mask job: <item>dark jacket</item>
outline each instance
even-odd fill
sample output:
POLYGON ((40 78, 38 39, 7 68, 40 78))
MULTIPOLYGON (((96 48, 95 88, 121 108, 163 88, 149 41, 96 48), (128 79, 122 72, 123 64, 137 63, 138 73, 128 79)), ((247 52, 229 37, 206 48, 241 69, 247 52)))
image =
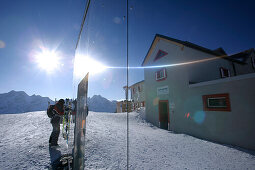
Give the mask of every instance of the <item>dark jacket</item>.
POLYGON ((58 102, 57 104, 56 102, 54 109, 58 115, 64 115, 64 104, 58 102))
POLYGON ((53 108, 53 112, 55 112, 54 116, 51 120, 51 123, 55 124, 56 123, 60 123, 60 119, 63 114, 64 116, 64 104, 63 104, 59 102, 58 101, 55 105, 54 110, 53 108))

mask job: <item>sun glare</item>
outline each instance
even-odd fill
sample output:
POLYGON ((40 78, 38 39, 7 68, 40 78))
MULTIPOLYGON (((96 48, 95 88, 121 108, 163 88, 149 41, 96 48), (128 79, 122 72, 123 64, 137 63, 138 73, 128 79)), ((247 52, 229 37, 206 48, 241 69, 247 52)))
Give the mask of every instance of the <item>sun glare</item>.
POLYGON ((57 70, 60 66, 60 57, 59 57, 57 52, 55 51, 51 51, 47 49, 41 49, 43 50, 39 53, 35 55, 35 60, 38 65, 40 69, 44 70, 48 73, 52 73, 57 70))
POLYGON ((74 73, 75 77, 80 78, 84 77, 89 71, 90 74, 94 74, 99 73, 105 70, 106 68, 106 66, 105 66, 99 62, 89 57, 84 55, 79 55, 79 54, 75 56, 74 67, 74 73))

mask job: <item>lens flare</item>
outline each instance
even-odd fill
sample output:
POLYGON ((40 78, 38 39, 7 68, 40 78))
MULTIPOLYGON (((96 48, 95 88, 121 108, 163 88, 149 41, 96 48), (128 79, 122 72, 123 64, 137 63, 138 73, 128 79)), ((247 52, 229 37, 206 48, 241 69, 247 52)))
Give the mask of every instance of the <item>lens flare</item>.
POLYGON ((79 53, 78 52, 75 56, 74 63, 74 72, 73 70, 74 79, 79 79, 85 76, 88 72, 93 75, 93 74, 102 72, 107 69, 150 69, 159 68, 170 67, 181 66, 205 62, 218 59, 227 57, 226 55, 209 58, 202 59, 200 60, 196 60, 185 62, 169 64, 164 65, 144 66, 137 66, 139 67, 131 66, 126 67, 118 66, 108 66, 104 65, 97 61, 92 59, 92 58, 87 55, 83 55, 79 53))
MULTIPOLYGON (((203 59, 199 60, 195 60, 186 62, 176 63, 163 65, 147 66, 136 66, 138 67, 131 66, 127 68, 131 69, 149 69, 158 68, 171 67, 180 66, 194 64, 198 63, 205 62, 218 59, 228 57, 224 55, 225 56, 220 56, 208 58, 203 59)), ((106 68, 113 69, 126 69, 127 67, 110 66, 106 66, 106 68)))
POLYGON ((74 76, 77 78, 81 78, 85 76, 88 72, 93 75, 94 74, 102 72, 106 69, 106 66, 97 61, 92 59, 91 57, 84 55, 77 54, 75 57, 74 64, 74 76))
POLYGON ((5 42, 0 40, 0 48, 5 48, 6 44, 5 46, 5 42))
POLYGON ((158 105, 159 101, 159 97, 157 97, 153 100, 153 104, 154 106, 158 105))
POLYGON ((199 111, 195 113, 194 116, 194 121, 199 124, 202 124, 204 121, 206 116, 204 111, 199 111))
POLYGON ((187 118, 187 120, 190 116, 190 113, 189 112, 185 114, 185 118, 187 118))

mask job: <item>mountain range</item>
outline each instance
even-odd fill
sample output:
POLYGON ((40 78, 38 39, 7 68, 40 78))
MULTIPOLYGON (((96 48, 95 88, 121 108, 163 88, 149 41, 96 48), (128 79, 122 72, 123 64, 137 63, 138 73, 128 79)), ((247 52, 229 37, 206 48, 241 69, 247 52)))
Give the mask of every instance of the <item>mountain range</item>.
POLYGON ((105 98, 100 95, 94 95, 94 96, 90 98, 89 96, 88 99, 88 106, 90 111, 99 112, 106 112, 115 113, 116 111, 116 105, 117 101, 113 100, 114 101, 109 101, 109 100, 105 98))
POLYGON ((34 95, 30 96, 28 95, 23 91, 15 91, 13 90, 7 93, 0 94, 0 113, 22 113, 26 112, 39 111, 46 110, 48 106, 48 100, 50 103, 54 103, 51 99, 47 97, 43 97, 39 95, 34 95))
MULTIPOLYGON (((47 97, 43 97, 39 95, 33 95, 31 96, 27 95, 24 91, 15 91, 13 90, 7 93, 0 94, 0 114, 21 113, 37 111, 41 111, 46 110, 48 106, 48 101, 52 104, 55 102, 51 100, 51 99, 47 97)), ((90 111, 101 112, 112 112, 110 113, 116 112, 116 102, 118 101, 110 101, 103 97, 99 95, 94 95, 92 98, 88 97, 88 106, 90 111)))

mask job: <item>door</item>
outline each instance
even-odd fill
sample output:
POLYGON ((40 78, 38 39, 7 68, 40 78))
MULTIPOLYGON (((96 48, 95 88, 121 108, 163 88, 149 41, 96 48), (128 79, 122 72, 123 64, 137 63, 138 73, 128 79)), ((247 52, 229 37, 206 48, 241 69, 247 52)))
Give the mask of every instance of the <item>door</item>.
POLYGON ((160 100, 159 103, 159 126, 160 128, 168 130, 169 122, 170 118, 169 117, 169 109, 168 100, 160 100))

